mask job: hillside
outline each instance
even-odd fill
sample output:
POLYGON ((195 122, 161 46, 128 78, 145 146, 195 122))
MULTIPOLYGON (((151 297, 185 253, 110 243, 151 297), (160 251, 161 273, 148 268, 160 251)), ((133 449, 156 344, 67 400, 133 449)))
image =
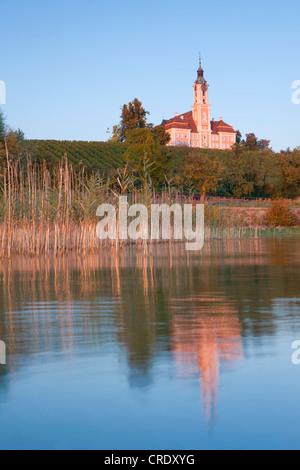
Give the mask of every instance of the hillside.
MULTIPOLYGON (((68 159, 72 164, 76 165, 80 163, 91 169, 102 169, 104 170, 123 167, 125 163, 124 155, 128 147, 126 144, 115 144, 104 142, 74 141, 37 140, 36 140, 30 140, 29 142, 33 157, 55 163, 59 162, 67 152, 68 159)), ((188 156, 190 152, 214 153, 215 155, 221 151, 215 150, 192 149, 183 147, 162 147, 162 151, 165 157, 172 159, 175 165, 177 160, 183 160, 188 156)))
POLYGON ((44 159, 50 162, 56 163, 60 161, 66 153, 70 162, 75 165, 82 163, 84 165, 88 168, 93 169, 99 168, 104 170, 121 167, 124 165, 124 159, 123 157, 127 147, 122 144, 111 144, 104 142, 70 141, 40 140, 30 140, 30 145, 34 157, 42 160, 44 159))

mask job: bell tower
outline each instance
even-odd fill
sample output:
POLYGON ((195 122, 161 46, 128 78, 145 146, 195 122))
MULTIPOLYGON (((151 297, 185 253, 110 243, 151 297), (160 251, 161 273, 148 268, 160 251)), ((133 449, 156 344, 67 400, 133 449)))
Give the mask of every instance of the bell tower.
POLYGON ((211 148, 211 126, 210 109, 210 105, 208 97, 208 84, 204 77, 204 71, 202 67, 202 61, 200 55, 199 62, 199 68, 197 72, 197 78, 193 86, 194 90, 194 103, 192 108, 193 118, 197 128, 197 130, 200 135, 200 147, 205 148, 211 148))

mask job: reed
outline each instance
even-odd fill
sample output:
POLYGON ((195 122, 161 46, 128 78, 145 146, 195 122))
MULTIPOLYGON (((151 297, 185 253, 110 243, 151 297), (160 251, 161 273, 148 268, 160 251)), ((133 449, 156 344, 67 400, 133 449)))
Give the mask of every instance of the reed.
MULTIPOLYGON (((76 171, 65 156, 57 167, 50 169, 46 164, 34 163, 27 157, 25 164, 17 160, 11 161, 7 150, 7 163, 0 176, 0 257, 10 257, 14 254, 36 256, 52 254, 58 256, 70 252, 84 254, 111 249, 116 251, 126 244, 113 241, 100 241, 96 235, 96 209, 103 203, 118 205, 119 195, 128 195, 129 203, 143 203, 148 207, 153 203, 186 203, 195 204, 193 194, 186 196, 170 185, 159 195, 152 186, 150 178, 146 178, 138 188, 134 185, 135 173, 127 166, 116 174, 116 178, 111 180, 98 173, 87 174, 84 168, 76 171)), ((207 204, 206 213, 206 239, 241 238, 261 235, 258 227, 240 227, 235 225, 229 217, 225 217, 221 209, 207 204)), ((143 248, 143 243, 137 243, 137 248, 143 248)))

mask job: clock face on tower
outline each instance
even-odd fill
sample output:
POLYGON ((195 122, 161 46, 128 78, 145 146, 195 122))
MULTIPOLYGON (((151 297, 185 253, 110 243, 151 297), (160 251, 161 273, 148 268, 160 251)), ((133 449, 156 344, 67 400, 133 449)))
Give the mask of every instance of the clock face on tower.
POLYGON ((203 84, 202 87, 203 92, 205 93, 208 89, 208 88, 207 84, 203 84))

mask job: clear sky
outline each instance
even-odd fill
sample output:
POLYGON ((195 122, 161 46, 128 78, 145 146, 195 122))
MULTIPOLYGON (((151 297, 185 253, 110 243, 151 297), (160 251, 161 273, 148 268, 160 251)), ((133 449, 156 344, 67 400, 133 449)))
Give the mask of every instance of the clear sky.
POLYGON ((192 85, 196 78, 199 50, 202 54, 205 76, 210 85, 210 101, 212 105, 212 117, 221 117, 243 133, 254 132, 261 138, 271 139, 274 150, 300 145, 300 105, 291 104, 292 82, 300 79, 299 0, 278 1, 274 0, 216 0, 210 2, 199 0, 106 1, 98 0, 8 0, 1 0, 1 21, 0 78, 7 84, 7 104, 2 107, 11 125, 22 129, 28 138, 84 140, 107 140, 106 129, 119 122, 121 105, 137 97, 151 113, 150 121, 158 125, 163 118, 170 118, 177 112, 182 113, 190 110, 193 98, 192 85))

